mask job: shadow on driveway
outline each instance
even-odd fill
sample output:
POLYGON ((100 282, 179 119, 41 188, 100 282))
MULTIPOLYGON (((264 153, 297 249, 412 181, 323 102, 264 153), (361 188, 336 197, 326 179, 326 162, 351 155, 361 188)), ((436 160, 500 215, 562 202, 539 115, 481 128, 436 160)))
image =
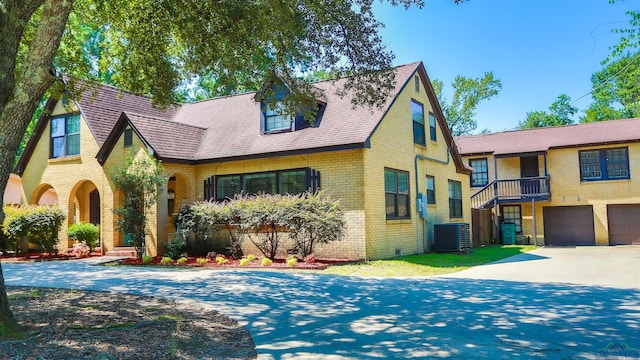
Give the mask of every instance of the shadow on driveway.
POLYGON ((254 271, 218 271, 143 269, 138 268, 90 266, 81 262, 28 264, 3 264, 7 285, 60 287, 123 292, 197 302, 241 321, 254 337, 260 358, 291 359, 345 359, 423 358, 430 357, 506 359, 519 358, 596 358, 612 354, 602 352, 608 346, 625 343, 632 348, 640 348, 640 294, 637 290, 490 280, 449 279, 367 279, 333 276, 254 271))
POLYGON ((507 263, 518 262, 531 261, 548 259, 548 257, 529 253, 520 253, 520 254, 512 256, 499 260, 489 263, 490 264, 496 264, 507 263))

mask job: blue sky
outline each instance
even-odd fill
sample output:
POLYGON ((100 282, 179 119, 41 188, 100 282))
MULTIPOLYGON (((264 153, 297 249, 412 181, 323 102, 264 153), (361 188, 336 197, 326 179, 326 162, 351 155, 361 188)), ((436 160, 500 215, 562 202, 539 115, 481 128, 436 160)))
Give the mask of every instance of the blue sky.
MULTIPOLYGON (((373 8, 377 18, 386 25, 381 31, 385 46, 396 54, 395 64, 399 65, 422 60, 430 77, 444 81, 446 98, 450 98, 452 93, 451 83, 456 75, 478 78, 490 70, 502 83, 502 90, 497 96, 481 104, 477 109, 478 132, 486 128, 496 131, 515 128, 529 111, 545 110, 561 93, 565 93, 575 100, 591 91, 590 75, 602 68, 601 62, 609 55, 611 46, 617 43, 620 37, 610 30, 628 26, 629 16, 624 13, 628 10, 640 10, 640 3, 636 0, 618 0, 611 5, 608 0, 471 0, 456 6, 451 0, 426 0, 423 9, 394 7, 384 3, 373 8)), ((582 111, 591 103, 590 94, 573 104, 582 111)))

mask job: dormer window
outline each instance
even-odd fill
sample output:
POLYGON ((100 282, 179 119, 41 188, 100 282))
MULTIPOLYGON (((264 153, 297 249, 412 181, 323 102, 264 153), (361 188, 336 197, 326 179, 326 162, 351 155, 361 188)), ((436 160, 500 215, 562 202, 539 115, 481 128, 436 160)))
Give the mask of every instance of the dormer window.
POLYGON ((286 113, 284 106, 281 102, 278 102, 274 104, 265 104, 264 119, 265 122, 264 125, 265 132, 271 132, 288 131, 292 129, 293 116, 286 113))

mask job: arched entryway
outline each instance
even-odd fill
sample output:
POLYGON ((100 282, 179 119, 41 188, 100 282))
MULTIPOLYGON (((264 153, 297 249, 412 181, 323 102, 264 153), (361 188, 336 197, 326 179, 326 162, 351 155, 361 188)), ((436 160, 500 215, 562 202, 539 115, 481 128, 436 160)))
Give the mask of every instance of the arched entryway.
POLYGON ((166 189, 167 189, 167 233, 169 240, 175 237, 176 230, 175 219, 176 221, 176 216, 182 206, 187 205, 188 183, 188 179, 183 173, 173 173, 169 178, 166 189))
POLYGON ((58 205, 58 197, 57 193, 53 187, 49 184, 40 184, 33 192, 29 203, 35 205, 58 205))
POLYGON ((75 223, 91 223, 100 226, 101 222, 101 207, 100 194, 95 184, 88 180, 84 180, 77 183, 73 188, 69 196, 68 213, 68 224, 69 226, 75 223))

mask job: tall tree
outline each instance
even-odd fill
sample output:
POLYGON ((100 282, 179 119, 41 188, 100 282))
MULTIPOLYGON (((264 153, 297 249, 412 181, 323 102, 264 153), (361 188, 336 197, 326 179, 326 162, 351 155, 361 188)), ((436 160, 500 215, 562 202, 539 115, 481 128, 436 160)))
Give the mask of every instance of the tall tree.
POLYGON ((548 111, 534 111, 527 113, 526 119, 519 124, 519 128, 523 129, 532 128, 558 126, 567 125, 573 123, 573 121, 571 117, 577 113, 578 109, 571 105, 571 98, 565 94, 561 94, 549 107, 548 111))
MULTIPOLYGON (((62 73, 95 80, 106 80, 126 90, 151 96, 156 104, 167 105, 176 99, 175 90, 200 74, 213 73, 218 84, 243 85, 259 84, 268 79, 277 78, 289 86, 293 100, 303 100, 312 95, 313 87, 294 80, 299 73, 323 68, 342 74, 357 73, 363 76, 353 77, 344 85, 343 91, 354 90, 353 105, 379 105, 394 85, 394 75, 391 69, 392 54, 384 48, 378 31, 381 24, 372 15, 372 0, 243 2, 178 0, 1 0, 0 5, 0 196, 3 195, 21 139, 38 104, 49 88, 61 92, 61 86, 51 87, 62 73)), ((9 309, 0 267, 0 326, 9 332, 21 331, 9 309)), ((422 0, 388 0, 395 5, 422 5, 422 0)), ((0 223, 4 216, 0 209, 0 223)))
POLYGON ((613 32, 622 35, 619 43, 613 46, 611 55, 602 62, 603 69, 593 74, 591 79, 592 83, 592 92, 593 102, 579 121, 587 122, 636 117, 640 116, 640 10, 626 12, 630 16, 629 27, 620 29, 614 29, 613 32))
POLYGON ((640 51, 633 54, 628 54, 608 63, 603 69, 593 74, 591 79, 592 83, 592 92, 593 102, 585 112, 585 116, 580 119, 581 122, 588 122, 628 118, 640 116, 640 51))
POLYGON ((500 80, 494 78, 493 72, 486 72, 483 77, 475 78, 468 78, 460 75, 456 76, 452 84, 454 92, 451 102, 443 96, 443 83, 438 80, 433 80, 432 83, 450 130, 453 136, 467 135, 477 128, 477 122, 474 118, 476 114, 476 109, 480 102, 487 100, 498 94, 502 87, 500 80))

